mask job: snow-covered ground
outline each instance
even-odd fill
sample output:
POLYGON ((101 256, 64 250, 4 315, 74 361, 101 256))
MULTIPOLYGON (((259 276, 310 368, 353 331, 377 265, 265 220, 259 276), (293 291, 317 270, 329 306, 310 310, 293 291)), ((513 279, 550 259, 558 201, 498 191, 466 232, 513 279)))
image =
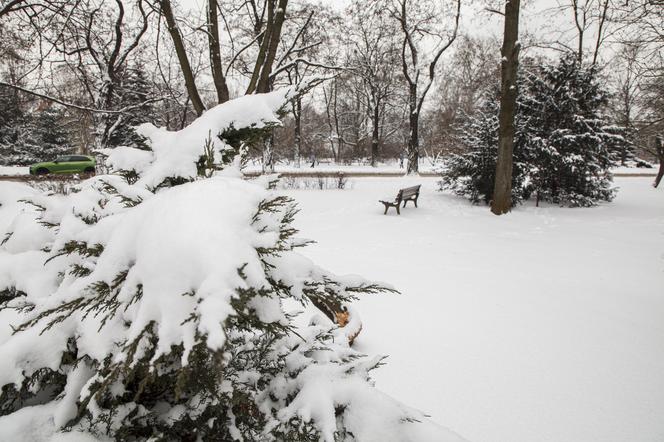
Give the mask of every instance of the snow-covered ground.
POLYGON ((336 273, 355 273, 394 284, 402 295, 368 297, 357 303, 365 326, 355 345, 363 351, 390 355, 386 365, 374 373, 379 389, 430 414, 434 420, 474 442, 662 442, 664 434, 664 189, 653 190, 650 178, 618 178, 615 183, 621 188, 614 203, 586 209, 522 206, 506 216, 494 217, 488 209, 436 191, 436 178, 367 178, 352 180, 352 190, 288 190, 301 206, 297 221, 303 235, 318 241, 302 252, 336 273), (378 200, 393 197, 399 188, 419 183, 423 185, 418 209, 407 207, 399 217, 392 209, 386 217, 378 200))
POLYGON ((17 166, 0 166, 0 175, 6 175, 4 176, 12 175, 10 176, 19 175, 28 175, 29 173, 29 167, 17 166))

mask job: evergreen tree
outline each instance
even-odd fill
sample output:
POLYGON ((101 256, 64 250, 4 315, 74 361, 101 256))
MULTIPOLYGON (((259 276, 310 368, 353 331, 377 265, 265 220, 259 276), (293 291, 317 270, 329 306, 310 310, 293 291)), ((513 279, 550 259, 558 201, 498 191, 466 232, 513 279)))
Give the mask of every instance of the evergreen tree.
MULTIPOLYGON (((243 441, 351 441, 356 440, 413 441, 407 430, 424 417, 375 390, 369 382, 369 373, 383 358, 371 358, 354 351, 348 344, 362 327, 348 303, 360 295, 393 290, 357 277, 338 277, 322 269, 295 251, 307 241, 298 240, 292 222, 297 211, 292 200, 269 189, 271 183, 251 183, 241 178, 229 164, 216 164, 224 169, 211 177, 201 176, 200 163, 222 162, 236 149, 217 136, 231 131, 235 138, 252 127, 261 132, 276 122, 275 112, 283 107, 283 91, 270 94, 246 96, 213 108, 184 130, 172 134, 147 125, 138 129, 153 149, 116 148, 109 157, 110 166, 133 171, 136 176, 99 175, 82 183, 68 197, 40 195, 29 198, 36 213, 12 224, 0 249, 0 262, 21 262, 6 269, 12 276, 0 280, 0 307, 16 310, 16 333, 0 347, 0 414, 9 414, 33 404, 53 404, 53 421, 58 428, 87 431, 119 440, 243 441), (295 305, 316 305, 332 322, 318 315, 296 327, 295 305)), ((442 435, 436 440, 460 440, 442 435)))
POLYGON ((146 122, 155 123, 154 119, 157 114, 153 105, 145 102, 154 96, 154 89, 146 77, 145 72, 137 66, 126 68, 121 77, 121 83, 115 88, 118 102, 117 108, 123 108, 133 106, 138 106, 121 115, 110 115, 105 117, 105 125, 102 143, 105 147, 116 147, 122 145, 126 146, 145 147, 143 138, 136 134, 134 127, 146 122))
POLYGON ((21 132, 20 128, 24 123, 24 116, 21 109, 19 96, 17 91, 9 87, 0 85, 0 160, 4 166, 14 164, 15 158, 16 147, 19 142, 21 132))
POLYGON ((60 155, 72 152, 72 147, 69 141, 68 132, 62 124, 63 118, 62 111, 50 106, 42 110, 37 110, 30 112, 23 112, 15 94, 0 94, 0 101, 8 107, 6 112, 0 112, 0 149, 3 165, 28 165, 35 162, 51 160, 60 155))
POLYGON ((611 201, 615 191, 611 187, 612 177, 609 170, 614 163, 612 156, 624 141, 622 134, 616 134, 615 129, 607 130, 608 118, 602 114, 602 109, 608 102, 608 94, 599 83, 595 67, 583 67, 576 57, 571 54, 561 58, 558 64, 539 67, 535 72, 528 75, 526 83, 527 89, 521 100, 522 111, 528 120, 528 133, 530 141, 527 147, 533 155, 530 177, 537 199, 568 206, 591 206, 600 201, 611 201))
MULTIPOLYGON (((534 194, 538 202, 542 200, 566 206, 591 206, 600 201, 610 201, 616 192, 611 187, 612 177, 608 169, 615 164, 616 153, 622 151, 625 141, 623 128, 608 125, 608 119, 601 112, 607 101, 607 94, 597 80, 595 68, 581 66, 575 56, 571 54, 561 58, 558 64, 537 66, 520 78, 520 95, 517 102, 516 129, 514 149, 513 205, 534 194)), ((469 152, 451 157, 442 174, 441 188, 446 188, 475 202, 488 202, 492 196, 491 167, 495 167, 497 139, 497 101, 495 94, 488 96, 481 112, 471 118, 465 127, 467 134, 463 140, 469 152)))
MULTIPOLYGON (((470 118, 466 117, 460 125, 461 141, 468 151, 464 154, 456 154, 448 158, 442 170, 442 176, 441 187, 452 190, 455 194, 467 198, 474 203, 483 202, 488 205, 492 197, 495 180, 497 155, 499 122, 498 117, 499 103, 496 92, 486 94, 483 102, 476 113, 470 118)), ((527 180, 527 159, 524 155, 528 152, 523 148, 525 141, 522 116, 517 113, 515 124, 514 151, 512 177, 512 201, 517 202, 529 197, 529 188, 526 184, 527 180)))

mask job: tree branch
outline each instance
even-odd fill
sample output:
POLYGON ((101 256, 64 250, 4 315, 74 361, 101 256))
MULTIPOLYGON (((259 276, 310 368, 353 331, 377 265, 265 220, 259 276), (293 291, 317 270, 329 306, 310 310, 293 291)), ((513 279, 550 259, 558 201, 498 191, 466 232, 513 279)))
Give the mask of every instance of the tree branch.
POLYGON ((117 110, 101 109, 96 109, 67 102, 51 96, 27 89, 20 86, 10 84, 0 80, 0 86, 10 87, 17 90, 43 99, 51 101, 66 107, 88 112, 104 114, 124 114, 131 110, 136 109, 148 104, 164 100, 167 97, 161 97, 148 100, 138 104, 127 106, 117 110))

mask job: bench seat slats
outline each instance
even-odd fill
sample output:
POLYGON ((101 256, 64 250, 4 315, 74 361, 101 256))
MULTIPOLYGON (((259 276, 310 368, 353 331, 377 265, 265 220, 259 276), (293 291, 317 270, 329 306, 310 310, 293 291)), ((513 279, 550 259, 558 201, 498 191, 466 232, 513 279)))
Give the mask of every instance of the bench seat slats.
POLYGON ((417 201, 419 197, 419 193, 421 185, 409 187, 408 188, 400 189, 394 201, 393 202, 380 200, 379 202, 385 206, 385 210, 384 214, 386 214, 390 206, 391 207, 395 207, 400 216, 400 205, 402 201, 404 203, 403 207, 407 206, 406 205, 407 201, 413 201, 417 208, 417 201))

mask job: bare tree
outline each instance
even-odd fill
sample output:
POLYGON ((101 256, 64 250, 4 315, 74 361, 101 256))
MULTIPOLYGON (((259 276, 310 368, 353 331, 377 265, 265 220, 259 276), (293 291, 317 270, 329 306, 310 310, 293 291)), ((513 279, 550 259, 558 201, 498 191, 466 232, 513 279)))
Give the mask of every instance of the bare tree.
MULTIPOLYGON (((612 64, 616 69, 612 76, 615 92, 611 101, 611 107, 617 123, 625 129, 627 135, 631 140, 638 132, 637 126, 638 124, 637 117, 643 110, 643 105, 642 101, 643 95, 642 85, 643 77, 638 66, 640 47, 637 45, 624 45, 615 58, 612 64)), ((619 160, 621 165, 625 166, 630 156, 630 143, 623 143, 620 154, 619 160)))
POLYGON ((161 15, 167 23, 167 29, 171 37, 174 46, 185 83, 188 95, 196 114, 200 116, 206 110, 196 86, 195 79, 187 53, 173 10, 170 0, 159 0, 159 10, 161 15))
POLYGON ((480 37, 473 37, 465 35, 457 39, 453 56, 441 72, 441 78, 445 78, 434 91, 435 96, 430 100, 435 104, 429 112, 423 116, 422 127, 420 134, 422 142, 426 149, 427 156, 433 158, 452 153, 460 153, 463 149, 463 144, 460 140, 461 134, 460 122, 474 113, 485 94, 488 86, 498 83, 500 78, 499 47, 500 43, 492 38, 480 37))
POLYGON ((27 2, 8 2, 2 10, 3 18, 11 19, 26 35, 31 35, 34 42, 33 55, 33 66, 24 73, 24 78, 30 78, 32 83, 26 90, 31 93, 72 108, 91 113, 98 131, 98 145, 106 146, 115 131, 125 119, 126 106, 122 105, 122 85, 130 62, 147 32, 150 12, 146 10, 145 0, 84 1, 34 0, 27 2), (75 76, 79 87, 73 88, 59 87, 54 79, 75 76), (50 84, 40 80, 45 77, 50 79, 50 84), (130 15, 128 8, 134 9, 130 15))
POLYGON ((348 27, 348 46, 352 48, 350 56, 351 75, 358 77, 360 81, 356 82, 357 90, 370 121, 371 127, 371 166, 376 167, 379 154, 379 148, 382 141, 383 129, 383 122, 393 99, 399 92, 396 84, 398 80, 398 66, 400 62, 400 43, 398 39, 399 30, 394 21, 381 8, 367 8, 365 3, 357 2, 349 9, 352 19, 348 27))
POLYGON ((570 0, 574 23, 577 30, 577 55, 580 62, 583 62, 584 50, 584 40, 587 32, 593 27, 595 27, 596 38, 594 43, 592 63, 593 65, 597 63, 600 48, 606 37, 607 21, 610 6, 611 6, 610 0, 570 0))
POLYGON ((260 44, 259 50, 246 94, 267 92, 271 89, 270 78, 272 71, 272 67, 277 55, 277 51, 281 37, 282 27, 285 19, 288 0, 276 0, 266 0, 267 8, 267 18, 260 44))
POLYGON ((520 47, 518 40, 520 0, 508 0, 505 5, 505 19, 503 44, 501 52, 501 91, 499 121, 499 142, 493 198, 491 204, 491 210, 494 214, 499 215, 509 212, 512 206, 512 177, 513 155, 513 142, 515 133, 514 120, 516 111, 518 58, 520 47))
POLYGON ((452 30, 446 33, 439 31, 441 16, 433 3, 422 4, 409 0, 393 0, 390 5, 390 12, 392 16, 399 24, 403 37, 401 55, 402 71, 407 84, 409 97, 409 127, 410 131, 408 145, 408 174, 417 174, 419 167, 419 120, 424 101, 434 81, 436 72, 436 66, 444 52, 450 47, 457 37, 461 8, 461 0, 456 0, 452 21, 452 30), (428 63, 423 64, 422 58, 426 52, 422 47, 424 40, 434 41, 435 49, 428 63), (422 73, 425 68, 426 74, 422 73))
POLYGON ((219 25, 218 20, 218 10, 219 8, 217 0, 208 0, 207 10, 208 42, 210 57, 211 71, 217 95, 217 99, 218 103, 223 103, 229 100, 229 92, 222 66, 220 50, 219 25))

